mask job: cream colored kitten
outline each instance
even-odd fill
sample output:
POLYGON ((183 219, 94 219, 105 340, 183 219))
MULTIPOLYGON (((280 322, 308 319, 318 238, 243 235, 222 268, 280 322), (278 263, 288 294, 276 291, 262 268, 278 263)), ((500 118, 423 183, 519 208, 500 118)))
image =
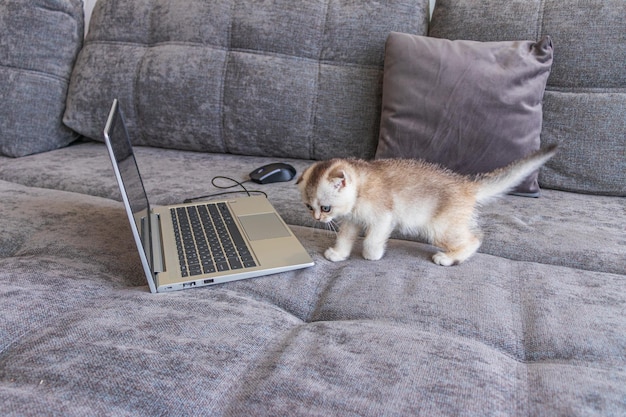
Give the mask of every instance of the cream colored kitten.
POLYGON ((379 260, 384 254, 387 240, 395 228, 406 234, 419 235, 442 250, 433 256, 433 262, 445 266, 461 263, 473 255, 481 244, 476 219, 476 206, 502 195, 511 190, 554 155, 557 146, 550 146, 508 166, 474 178, 460 175, 432 164, 415 160, 392 159, 368 161, 351 159, 336 159, 318 162, 307 168, 297 182, 304 202, 311 212, 314 219, 327 224, 334 219, 343 219, 335 245, 325 251, 325 257, 333 262, 347 259, 357 236, 364 228, 363 257, 372 260, 379 260))

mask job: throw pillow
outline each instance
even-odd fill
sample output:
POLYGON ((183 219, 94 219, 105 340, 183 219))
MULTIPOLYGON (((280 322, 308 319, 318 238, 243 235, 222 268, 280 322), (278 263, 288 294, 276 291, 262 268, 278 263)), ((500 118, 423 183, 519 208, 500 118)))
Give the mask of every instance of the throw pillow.
MULTIPOLYGON (((419 158, 442 165, 462 174, 476 174, 491 171, 522 157, 539 148, 542 122, 542 99, 552 62, 552 43, 550 37, 545 37, 538 42, 524 41, 484 42, 440 39, 393 32, 388 37, 385 53, 381 125, 376 158, 419 158)), ((516 194, 531 196, 540 195, 536 172, 515 189, 516 194)))

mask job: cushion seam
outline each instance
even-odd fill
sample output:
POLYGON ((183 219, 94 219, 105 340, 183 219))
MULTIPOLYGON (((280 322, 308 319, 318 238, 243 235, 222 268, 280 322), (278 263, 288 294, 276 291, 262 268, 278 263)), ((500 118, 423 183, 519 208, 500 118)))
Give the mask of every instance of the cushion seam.
POLYGON ((536 40, 542 39, 541 38, 543 33, 544 24, 545 6, 545 0, 540 0, 538 10, 537 16, 536 37, 535 35, 536 40))
MULTIPOLYGON (((226 81, 229 63, 231 55, 232 35, 232 31, 234 20, 235 4, 231 2, 230 15, 230 21, 228 26, 227 41, 227 46, 225 49, 225 57, 221 77, 221 86, 219 99, 220 119, 220 127, 221 131, 218 135, 221 140, 224 152, 231 153, 226 138, 226 120, 225 107, 226 81)), ((203 46, 205 44, 199 44, 203 46)))
POLYGON ((577 93, 586 94, 626 94, 626 87, 570 87, 562 86, 546 85, 546 91, 575 94, 577 93))
POLYGON ((48 78, 57 80, 65 82, 66 84, 70 82, 70 77, 63 77, 58 75, 43 71, 34 69, 30 69, 16 66, 7 65, 3 64, 4 65, 0 65, 0 70, 5 69, 14 72, 19 73, 23 72, 31 74, 40 76, 44 78, 48 78))
POLYGON ((325 1, 324 21, 321 27, 321 32, 319 40, 319 50, 317 62, 317 70, 315 84, 315 93, 311 107, 311 136, 309 139, 309 159, 315 159, 316 157, 315 137, 316 127, 316 117, 319 104, 321 70, 322 59, 324 34, 326 33, 326 28, 328 20, 328 15, 330 8, 330 0, 325 1))
POLYGON ((205 44, 190 42, 162 42, 151 44, 147 44, 139 42, 115 41, 90 41, 89 44, 127 45, 148 48, 156 47, 164 45, 184 45, 209 48, 224 51, 227 53, 237 52, 261 55, 266 56, 281 57, 304 61, 309 61, 325 65, 343 67, 351 67, 381 70, 383 65, 366 64, 342 61, 323 60, 316 58, 306 57, 295 55, 291 55, 268 51, 240 48, 234 48, 205 44))

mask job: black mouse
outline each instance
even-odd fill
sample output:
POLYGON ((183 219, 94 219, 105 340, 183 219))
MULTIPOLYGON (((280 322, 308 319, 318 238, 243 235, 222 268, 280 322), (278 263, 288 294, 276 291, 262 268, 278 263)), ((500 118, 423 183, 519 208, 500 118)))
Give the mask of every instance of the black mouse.
POLYGON ((270 163, 272 164, 265 165, 256 169, 249 174, 251 180, 260 184, 264 184, 277 182, 290 181, 296 174, 296 169, 291 165, 284 163, 270 163))

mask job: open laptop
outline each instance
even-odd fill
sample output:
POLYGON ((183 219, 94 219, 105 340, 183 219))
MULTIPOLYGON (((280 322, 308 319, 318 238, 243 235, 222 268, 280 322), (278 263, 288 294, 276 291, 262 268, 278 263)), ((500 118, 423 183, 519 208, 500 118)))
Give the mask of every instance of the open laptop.
POLYGON ((177 290, 221 283, 308 267, 314 264, 309 255, 273 207, 264 196, 252 196, 233 199, 167 206, 151 207, 148 200, 138 168, 118 100, 114 99, 113 103, 105 125, 104 136, 145 274, 152 293, 177 290))

